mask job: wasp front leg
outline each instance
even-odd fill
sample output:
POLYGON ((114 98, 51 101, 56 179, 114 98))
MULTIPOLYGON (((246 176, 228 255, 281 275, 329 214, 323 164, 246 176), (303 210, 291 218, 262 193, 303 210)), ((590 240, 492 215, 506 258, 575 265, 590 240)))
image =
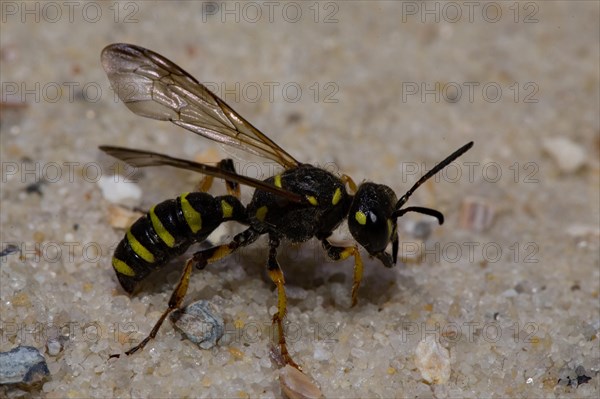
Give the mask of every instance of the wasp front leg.
POLYGON ((363 275, 363 263, 358 248, 355 246, 339 246, 333 245, 325 238, 321 238, 322 245, 326 251, 329 258, 335 261, 343 260, 351 256, 355 257, 354 258, 353 282, 352 289, 352 308, 358 303, 358 291, 363 275))

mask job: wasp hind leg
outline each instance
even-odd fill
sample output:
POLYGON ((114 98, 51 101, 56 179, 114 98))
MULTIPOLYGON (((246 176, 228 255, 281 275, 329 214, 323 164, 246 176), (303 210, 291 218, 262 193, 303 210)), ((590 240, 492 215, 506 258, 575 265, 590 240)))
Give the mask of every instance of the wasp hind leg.
POLYGON ((283 321, 287 312, 287 300, 285 292, 285 282, 283 273, 276 259, 276 251, 280 243, 279 238, 270 235, 269 244, 269 255, 267 265, 268 274, 270 278, 276 286, 278 295, 277 311, 272 318, 272 323, 277 325, 278 337, 278 344, 280 348, 281 355, 285 363, 301 371, 303 369, 296 363, 295 363, 288 351, 285 336, 283 321))
MULTIPOLYGON (((149 335, 137 345, 125 352, 127 356, 131 355, 136 352, 143 349, 151 339, 154 339, 167 316, 174 310, 179 308, 187 292, 191 275, 193 270, 194 262, 192 258, 187 261, 181 277, 169 300, 168 307, 163 313, 155 324, 149 335)), ((108 358, 117 358, 121 356, 118 354, 113 354, 108 358)))
MULTIPOLYGON (((285 282, 283 273, 276 259, 276 251, 280 243, 278 237, 270 236, 269 245, 269 254, 267 266, 268 275, 277 288, 278 294, 277 312, 273 316, 272 323, 277 325, 278 339, 281 355, 285 363, 290 365, 301 371, 301 367, 293 361, 287 349, 287 345, 284 332, 283 321, 286 314, 287 302, 284 286, 285 282)), ((216 262, 240 248, 248 245, 255 241, 261 234, 251 227, 239 234, 228 244, 218 246, 203 250, 195 253, 193 257, 194 263, 198 269, 203 269, 210 263, 216 262)))
MULTIPOLYGON (((205 175, 197 185, 197 190, 201 192, 208 192, 212 186, 215 177, 209 175, 205 175)), ((240 199, 240 187, 238 183, 226 180, 225 183, 228 194, 240 199)), ((217 167, 223 170, 230 172, 236 173, 235 167, 232 159, 228 158, 222 160, 217 163, 217 167)))

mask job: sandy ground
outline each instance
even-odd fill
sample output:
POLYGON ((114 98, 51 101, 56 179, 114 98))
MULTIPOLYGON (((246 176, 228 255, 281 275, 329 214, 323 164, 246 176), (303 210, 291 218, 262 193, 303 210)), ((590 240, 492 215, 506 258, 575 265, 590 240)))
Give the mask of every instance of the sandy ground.
MULTIPOLYGON (((276 304, 276 293, 264 270, 267 245, 264 241, 193 276, 186 303, 201 299, 212 301, 226 322, 226 335, 213 350, 200 350, 167 323, 143 352, 124 359, 107 361, 108 355, 125 350, 148 332, 166 304, 183 259, 174 262, 131 299, 121 290, 110 264, 112 250, 125 232, 109 224, 111 198, 101 191, 98 179, 111 179, 118 165, 96 148, 102 144, 130 146, 198 160, 218 159, 219 146, 175 126, 137 117, 115 98, 98 58, 103 47, 114 42, 132 42, 164 54, 214 90, 297 159, 350 174, 358 182, 369 180, 387 184, 401 196, 417 178, 461 145, 473 139, 476 146, 438 177, 419 189, 408 204, 438 208, 447 218, 442 227, 426 216, 410 213, 400 219, 401 252, 408 261, 388 270, 364 253, 365 273, 358 306, 351 309, 352 261, 328 263, 317 242, 281 247, 278 256, 286 275, 289 298, 290 351, 328 397, 598 397, 600 388, 599 147, 599 3, 594 1, 504 2, 309 2, 303 3, 102 2, 3 2, 0 32, 2 99, 1 130, 2 181, 0 219, 2 250, 13 244, 21 251, 1 257, 0 349, 5 352, 21 344, 37 347, 45 356, 51 375, 36 387, 2 386, 0 392, 8 397, 281 397, 268 324, 276 304), (440 350, 438 382, 429 382, 418 343, 440 350), (472 222, 463 218, 471 210, 484 218, 472 222), (416 227, 431 226, 431 233, 423 238, 416 227)), ((115 177, 143 194, 120 204, 145 208, 194 188, 199 176, 165 167, 115 177)), ((240 172, 253 176, 272 173, 273 163, 249 158, 235 157, 240 172)), ((231 225, 220 233, 225 239, 238 230, 231 225)), ((224 191, 217 181, 214 192, 224 191)))

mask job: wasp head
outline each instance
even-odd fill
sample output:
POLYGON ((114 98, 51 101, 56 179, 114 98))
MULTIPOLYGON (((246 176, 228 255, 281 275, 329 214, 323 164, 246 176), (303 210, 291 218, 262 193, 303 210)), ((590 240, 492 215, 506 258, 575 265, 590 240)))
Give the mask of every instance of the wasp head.
POLYGON ((360 185, 354 197, 349 211, 348 224, 350 232, 356 241, 367 250, 369 254, 378 258, 388 267, 392 266, 396 261, 398 247, 397 226, 396 220, 393 216, 394 206, 397 201, 396 195, 389 186, 367 182, 360 185), (392 256, 385 252, 389 242, 393 242, 392 256))
POLYGON ((397 219, 408 212, 417 212, 437 218, 440 225, 445 221, 442 213, 433 209, 421 207, 410 207, 402 208, 409 198, 418 187, 472 147, 472 141, 457 150, 423 176, 398 200, 393 190, 389 186, 367 182, 360 185, 353 199, 349 210, 348 219, 349 230, 356 241, 367 250, 370 255, 376 257, 387 267, 393 266, 397 262, 398 246, 397 219), (391 242, 392 250, 391 255, 384 251, 391 242))

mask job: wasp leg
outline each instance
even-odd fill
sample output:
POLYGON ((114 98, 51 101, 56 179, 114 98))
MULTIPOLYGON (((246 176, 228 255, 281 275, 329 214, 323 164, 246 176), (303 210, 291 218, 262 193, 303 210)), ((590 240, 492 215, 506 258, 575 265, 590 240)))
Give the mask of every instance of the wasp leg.
POLYGON ((357 186, 356 184, 351 177, 345 174, 342 174, 341 179, 341 180, 344 184, 348 184, 349 187, 353 194, 357 192, 357 186))
MULTIPOLYGON (((283 327, 283 319, 286 313, 286 297, 284 287, 284 279, 283 274, 276 259, 276 250, 279 245, 279 239, 275 237, 270 237, 269 244, 270 248, 268 262, 268 274, 272 281, 276 284, 278 291, 278 310, 274 315, 272 320, 273 324, 277 323, 280 350, 285 363, 290 365, 301 371, 301 367, 294 362, 288 352, 283 327)), ((193 256, 193 261, 197 268, 202 269, 206 267, 209 263, 213 263, 232 253, 238 249, 248 245, 255 241, 262 234, 251 227, 235 236, 233 240, 228 244, 223 245, 196 252, 193 256)))
POLYGON ((205 175, 198 183, 196 187, 196 190, 200 192, 208 192, 212 186, 214 179, 214 177, 209 175, 205 175))
POLYGON ((267 266, 268 275, 276 286, 278 293, 278 297, 277 312, 273 315, 272 322, 273 324, 277 324, 278 334, 278 342, 282 358, 284 359, 285 363, 301 371, 303 371, 301 367, 293 361, 288 351, 284 331, 283 320, 287 312, 287 302, 284 285, 285 285, 284 275, 276 259, 276 251, 280 243, 279 238, 270 235, 269 240, 269 254, 267 266))
POLYGON ((343 260, 351 256, 355 257, 354 258, 353 284, 352 289, 352 308, 358 303, 358 291, 363 275, 363 263, 359 251, 356 246, 349 246, 345 247, 332 245, 325 237, 321 241, 323 246, 326 251, 329 258, 335 261, 343 260))
POLYGON ((193 254, 193 262, 197 269, 201 270, 205 268, 208 264, 213 263, 229 255, 238 249, 246 246, 254 242, 261 234, 251 227, 236 235, 230 243, 205 249, 197 252, 193 254))
MULTIPOLYGON (((139 350, 142 350, 150 340, 155 338, 161 326, 168 315, 170 313, 174 310, 180 307, 183 300, 187 292, 191 275, 192 273, 194 263, 192 258, 187 261, 183 272, 181 278, 171 296, 167 308, 156 323, 148 336, 137 345, 125 352, 126 355, 131 355, 139 350)), ((110 358, 116 357, 117 358, 121 356, 118 354, 110 355, 110 358)))
MULTIPOLYGON (((227 192, 238 199, 240 199, 241 194, 240 193, 240 185, 236 182, 226 180, 225 182, 226 186, 227 192)), ((236 172, 234 164, 232 159, 228 158, 220 161, 218 165, 221 168, 227 171, 236 172)))
MULTIPOLYGON (((197 187, 198 191, 203 192, 208 192, 212 186, 215 177, 209 175, 205 175, 199 183, 197 187)), ((225 182, 228 193, 236 198, 240 199, 240 187, 237 182, 233 182, 226 180, 225 182)), ((227 158, 218 162, 217 167, 226 171, 233 172, 235 173, 235 167, 232 159, 227 158)))

